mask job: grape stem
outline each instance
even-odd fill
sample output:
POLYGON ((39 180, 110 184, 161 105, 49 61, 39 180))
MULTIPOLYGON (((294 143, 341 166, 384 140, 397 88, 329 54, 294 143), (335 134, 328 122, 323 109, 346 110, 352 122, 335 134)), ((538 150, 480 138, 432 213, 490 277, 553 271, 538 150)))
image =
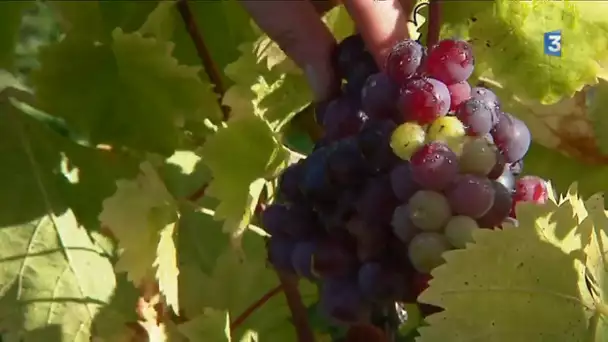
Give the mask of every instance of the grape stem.
POLYGON ((176 5, 186 29, 193 43, 206 73, 214 88, 214 92, 219 95, 217 101, 222 111, 224 121, 228 120, 229 114, 229 108, 222 104, 222 100, 226 90, 223 84, 219 70, 213 60, 193 15, 187 0, 178 0, 176 5))
POLYGON ((278 275, 286 298, 287 303, 290 309, 292 317, 292 321, 296 330, 297 342, 314 342, 314 336, 308 317, 307 311, 302 301, 298 286, 298 280, 294 275, 276 270, 278 275))
POLYGON ((441 8, 439 0, 430 0, 429 5, 429 11, 427 31, 427 35, 426 44, 429 49, 433 46, 439 41, 441 22, 441 8))
POLYGON ((230 328, 231 332, 233 332, 241 325, 245 322, 248 317, 261 307, 272 298, 283 290, 282 285, 278 285, 267 292, 261 297, 244 310, 232 323, 231 321, 230 328))

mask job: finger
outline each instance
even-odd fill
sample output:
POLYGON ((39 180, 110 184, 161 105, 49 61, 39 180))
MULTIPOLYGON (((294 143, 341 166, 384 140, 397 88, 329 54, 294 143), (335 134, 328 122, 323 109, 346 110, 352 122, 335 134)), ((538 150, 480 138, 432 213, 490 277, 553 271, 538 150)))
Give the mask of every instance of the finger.
POLYGON ((333 36, 321 20, 312 3, 306 0, 275 1, 241 0, 243 5, 258 25, 263 30, 278 44, 280 48, 304 70, 317 101, 329 99, 335 92, 338 82, 334 75, 331 63, 331 55, 336 43, 333 36))
POLYGON ((392 47, 399 41, 408 37, 407 24, 407 18, 399 0, 344 0, 344 4, 349 12, 366 43, 367 48, 371 52, 379 66, 383 68, 385 59, 392 47))

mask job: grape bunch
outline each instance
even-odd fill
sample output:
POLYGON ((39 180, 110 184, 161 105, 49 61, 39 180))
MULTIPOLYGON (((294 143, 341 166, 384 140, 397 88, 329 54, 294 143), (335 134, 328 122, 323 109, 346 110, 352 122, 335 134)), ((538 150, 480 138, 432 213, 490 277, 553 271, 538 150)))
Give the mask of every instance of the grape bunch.
POLYGON ((498 98, 491 90, 481 87, 471 87, 467 81, 475 68, 471 45, 464 41, 448 39, 441 41, 429 50, 413 40, 405 40, 397 44, 389 55, 381 72, 359 36, 353 35, 343 40, 337 47, 336 67, 343 81, 341 95, 316 108, 316 119, 325 133, 308 157, 288 167, 279 178, 279 201, 267 206, 262 215, 262 226, 271 235, 267 243, 269 263, 278 270, 295 274, 319 284, 320 309, 332 321, 345 324, 368 322, 373 316, 374 309, 399 302, 413 303, 430 278, 430 271, 444 262, 442 254, 450 249, 463 248, 471 241, 473 230, 500 228, 506 220, 515 220, 514 205, 519 202, 543 203, 547 198, 547 188, 543 180, 535 176, 520 176, 523 166, 522 160, 530 145, 530 133, 525 124, 510 114, 503 112, 498 98))

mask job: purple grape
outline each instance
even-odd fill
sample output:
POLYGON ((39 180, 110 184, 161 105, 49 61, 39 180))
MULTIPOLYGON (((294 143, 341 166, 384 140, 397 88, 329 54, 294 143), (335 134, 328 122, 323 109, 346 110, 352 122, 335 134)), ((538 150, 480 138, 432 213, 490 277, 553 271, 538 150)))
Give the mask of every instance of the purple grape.
POLYGON ((314 202, 326 202, 335 200, 336 192, 327 174, 327 166, 330 150, 327 146, 312 152, 305 161, 302 181, 300 184, 300 189, 307 200, 314 202))
POLYGON ((378 72, 378 67, 373 57, 367 52, 353 67, 351 70, 349 70, 346 78, 347 82, 345 86, 345 93, 349 94, 356 98, 360 101, 361 97, 362 90, 369 76, 378 72))
POLYGON ((471 98, 485 103, 492 109, 498 111, 500 107, 500 102, 498 96, 493 92, 489 89, 482 87, 475 87, 471 89, 471 98))
POLYGON ((378 262, 366 262, 360 268, 358 274, 358 285, 361 292, 364 297, 372 301, 381 300, 394 300, 401 297, 405 292, 405 287, 406 281, 403 274, 401 274, 389 269, 378 262))
POLYGON ((344 244, 334 240, 322 240, 318 244, 312 259, 312 265, 313 273, 324 278, 342 276, 346 275, 351 271, 356 264, 357 261, 355 255, 348 250, 344 245, 344 244))
POLYGON ((278 270, 283 271, 290 272, 294 272, 291 260, 291 256, 295 246, 296 245, 294 241, 279 236, 275 236, 267 240, 268 261, 272 266, 278 270))
POLYGON ((356 34, 345 38, 338 44, 334 54, 334 59, 338 73, 341 78, 345 78, 349 71, 353 69, 354 67, 366 53, 365 43, 360 35, 356 34))
POLYGON ((352 324, 358 322, 367 320, 369 316, 369 312, 363 297, 358 287, 357 279, 345 278, 330 278, 324 280, 321 285, 320 296, 320 309, 321 313, 332 321, 339 324, 352 324))
POLYGON ((346 139, 336 143, 334 148, 330 154, 328 160, 328 171, 330 179, 336 184, 343 186, 353 185, 357 184, 365 178, 366 170, 366 165, 364 157, 359 148, 357 140, 353 139, 346 139))
POLYGON ((393 192, 400 201, 405 202, 420 188, 418 184, 413 180, 412 175, 412 168, 409 162, 405 161, 393 168, 390 173, 390 179, 393 192))
POLYGON ((469 174, 459 175, 447 190, 446 195, 453 211, 458 215, 468 216, 476 219, 482 217, 492 207, 494 199, 494 189, 490 180, 486 178, 469 174))
POLYGON ((430 78, 417 78, 409 81, 402 90, 399 100, 399 108, 406 121, 414 121, 422 125, 429 124, 438 118, 447 114, 450 108, 450 94, 446 85, 438 80, 430 78))
POLYGON ((361 92, 361 103, 363 108, 370 117, 372 119, 392 119, 396 114, 396 104, 399 94, 399 90, 395 83, 384 73, 375 73, 367 78, 361 92))
POLYGON ((462 40, 446 39, 441 41, 436 45, 431 48, 425 61, 424 66, 425 72, 432 77, 437 79, 447 84, 453 84, 467 80, 472 74, 474 67, 474 60, 472 48, 470 44, 462 40))
POLYGON ((376 229, 368 229, 366 238, 359 238, 356 240, 357 254, 358 261, 365 262, 383 259, 390 237, 389 230, 383 227, 376 227, 376 229))
POLYGON ((354 190, 350 189, 340 194, 338 198, 335 202, 317 209, 318 215, 325 228, 328 232, 334 232, 343 228, 344 224, 355 214, 355 202, 358 198, 358 192, 354 190))
POLYGON ((361 151, 367 161, 369 168, 372 173, 382 172, 391 168, 401 160, 394 153, 390 145, 391 135, 396 126, 394 122, 387 120, 375 121, 371 120, 365 123, 357 138, 359 145, 361 151))
POLYGON ((366 184, 356 204, 356 210, 360 217, 367 223, 378 225, 382 225, 389 224, 392 218, 393 211, 399 202, 393 193, 390 180, 387 176, 381 176, 369 180, 366 184))
POLYGON ((297 202, 303 200, 303 195, 299 187, 299 183, 302 181, 304 169, 304 163, 302 160, 297 163, 291 165, 285 169, 279 178, 279 188, 280 194, 282 199, 289 202, 297 202))
POLYGON ((498 120, 496 113, 488 104, 477 99, 471 98, 460 105, 457 110, 456 113, 457 118, 464 124, 469 135, 483 136, 490 132, 496 124, 498 120))
POLYGON ((505 157, 506 162, 511 163, 516 162, 524 157, 528 150, 531 142, 531 135, 525 123, 509 114, 505 113, 500 113, 498 122, 493 129, 491 133, 496 145, 505 157))
POLYGON ((505 187, 499 182, 493 181, 492 185, 494 189, 494 199, 492 207, 480 218, 477 221, 480 227, 485 228, 490 228, 499 227, 509 215, 512 208, 513 201, 512 198, 512 193, 509 189, 505 187))
POLYGON ((318 245, 313 241, 304 241, 296 243, 291 255, 291 262, 293 268, 297 274, 303 277, 311 280, 315 279, 312 268, 312 259, 318 245))
POLYGON ((313 212, 309 208, 299 205, 295 205, 289 206, 275 203, 266 207, 262 215, 262 225, 267 232, 273 236, 278 235, 283 235, 295 238, 300 238, 312 235, 319 230, 318 225, 313 212))
POLYGON ((405 84, 417 71, 421 64, 421 63, 425 56, 425 48, 415 40, 407 39, 396 44, 386 59, 385 64, 386 73, 393 81, 399 85, 405 84))
POLYGON ((439 191, 443 190, 454 178, 458 172, 458 158, 455 153, 451 151, 445 143, 437 141, 433 141, 423 146, 413 154, 410 160, 411 170, 413 180, 424 189, 439 191))
POLYGON ((326 112, 323 123, 323 127, 327 138, 333 141, 357 134, 363 125, 368 119, 367 115, 358 109, 356 104, 347 97, 340 97, 329 103, 326 112))

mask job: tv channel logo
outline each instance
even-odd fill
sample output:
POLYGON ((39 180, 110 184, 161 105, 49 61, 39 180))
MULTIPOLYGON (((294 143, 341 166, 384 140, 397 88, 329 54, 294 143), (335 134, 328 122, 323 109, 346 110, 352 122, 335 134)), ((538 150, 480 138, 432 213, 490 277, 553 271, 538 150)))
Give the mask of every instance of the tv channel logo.
POLYGON ((561 57, 562 53, 562 48, 561 44, 562 36, 561 30, 557 30, 544 33, 544 54, 550 56, 561 57))

